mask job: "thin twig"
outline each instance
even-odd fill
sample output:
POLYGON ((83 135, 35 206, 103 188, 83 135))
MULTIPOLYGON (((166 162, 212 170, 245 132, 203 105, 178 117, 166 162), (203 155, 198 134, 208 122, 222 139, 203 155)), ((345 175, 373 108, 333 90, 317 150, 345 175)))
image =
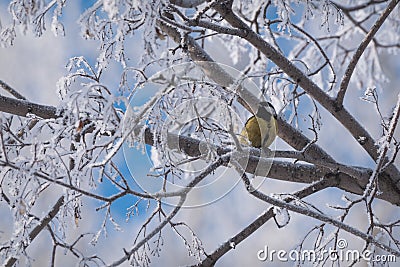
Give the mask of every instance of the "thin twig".
POLYGON ((207 167, 204 171, 195 177, 193 181, 192 181, 185 187, 181 190, 181 194, 178 202, 176 206, 170 214, 152 231, 148 234, 140 241, 129 251, 124 250, 125 254, 123 257, 108 266, 118 266, 124 262, 130 259, 131 256, 141 247, 145 244, 165 227, 178 212, 181 208, 185 200, 187 195, 194 187, 196 185, 225 162, 227 158, 225 155, 224 157, 220 158, 212 164, 207 167))
POLYGON ((10 86, 4 82, 5 81, 0 80, 0 87, 1 87, 6 91, 8 92, 12 95, 18 99, 26 100, 26 98, 10 86))
POLYGON ((364 194, 365 198, 368 194, 369 196, 372 190, 377 184, 376 182, 379 174, 382 170, 382 168, 387 160, 387 159, 386 155, 390 147, 390 144, 394 136, 394 133, 398 123, 400 114, 400 93, 398 96, 398 100, 394 111, 393 114, 387 133, 385 137, 384 143, 379 156, 378 161, 372 175, 371 176, 370 181, 365 190, 364 194))

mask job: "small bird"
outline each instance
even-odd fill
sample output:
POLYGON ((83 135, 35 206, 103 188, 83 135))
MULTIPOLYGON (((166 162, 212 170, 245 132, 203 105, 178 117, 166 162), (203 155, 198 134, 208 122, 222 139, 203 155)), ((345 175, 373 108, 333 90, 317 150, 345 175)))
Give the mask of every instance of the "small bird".
POLYGON ((240 143, 245 144, 249 144, 253 147, 258 148, 268 148, 274 140, 277 134, 277 123, 276 121, 277 117, 276 112, 274 108, 271 103, 267 102, 260 102, 257 110, 256 115, 251 116, 247 121, 242 131, 239 139, 240 143))

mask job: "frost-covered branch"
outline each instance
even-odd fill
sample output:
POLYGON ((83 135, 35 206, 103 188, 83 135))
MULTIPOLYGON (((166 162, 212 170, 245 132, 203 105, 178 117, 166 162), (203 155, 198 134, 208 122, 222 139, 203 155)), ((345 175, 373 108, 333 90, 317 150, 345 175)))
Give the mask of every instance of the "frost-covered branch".
POLYGON ((118 266, 127 261, 130 260, 131 256, 135 253, 152 238, 157 234, 169 223, 171 219, 175 217, 178 212, 181 208, 185 200, 185 196, 181 197, 180 198, 178 203, 176 206, 164 220, 153 230, 148 234, 147 234, 145 238, 138 242, 136 244, 133 248, 128 251, 124 249, 125 256, 124 256, 118 260, 109 265, 107 265, 111 267, 114 266, 118 266))
POLYGON ((377 187, 378 185, 377 181, 379 173, 381 173, 384 168, 385 163, 387 163, 387 154, 390 147, 391 142, 394 137, 394 133, 398 124, 400 115, 400 95, 399 93, 397 103, 393 112, 393 115, 391 120, 386 134, 383 138, 382 143, 380 149, 380 154, 378 158, 376 166, 371 176, 368 184, 365 191, 364 196, 369 196, 373 188, 377 187))
MULTIPOLYGON (((313 166, 298 164, 289 164, 284 162, 274 161, 269 172, 269 177, 280 180, 285 180, 293 182, 312 183, 316 174, 323 176, 333 171, 340 172, 341 182, 339 186, 343 190, 357 194, 362 194, 368 180, 371 170, 354 166, 346 166, 336 162, 325 152, 314 143, 303 152, 278 152, 277 157, 282 157, 293 158, 318 165, 322 167, 313 166)), ((170 149, 181 149, 182 152, 193 157, 197 157, 201 155, 199 148, 207 146, 200 141, 188 137, 169 134, 171 141, 167 144, 174 145, 178 145, 178 147, 170 147, 170 149), (177 143, 172 140, 179 140, 177 143)), ((297 148, 301 148, 311 141, 297 130, 288 124, 283 119, 278 118, 279 135, 297 148)), ((396 205, 400 205, 399 195, 396 191, 386 179, 386 175, 381 174, 382 178, 380 183, 383 193, 378 197, 388 201, 396 205)), ((264 176, 268 172, 258 166, 263 166, 262 162, 269 159, 260 159, 257 157, 250 157, 246 167, 248 173, 264 176)), ((98 195, 78 189, 82 194, 90 197, 99 198, 103 201, 109 202, 128 194, 135 195, 141 197, 152 198, 156 196, 150 196, 129 190, 122 191, 111 198, 103 198, 98 195)), ((38 106, 38 109, 33 109, 31 113, 38 116, 49 110, 55 111, 49 114, 56 118, 56 108, 51 106, 45 106, 39 105, 26 101, 12 99, 20 105, 33 106, 38 106)), ((188 45, 193 54, 213 60, 197 45, 193 39, 188 45)), ((154 138, 153 134, 148 128, 145 132, 145 139, 146 144, 153 145, 154 138)), ((58 180, 53 180, 40 174, 49 181, 54 182, 64 187, 74 190, 75 187, 58 180)), ((220 156, 227 152, 220 148, 218 148, 220 156)), ((103 166, 105 162, 97 162, 97 166, 103 166)), ((171 193, 162 196, 167 197, 175 194, 171 193)), ((214 71, 209 74, 214 75, 214 71)))
MULTIPOLYGON (((278 116, 278 135, 289 144, 296 149, 301 150, 311 143, 311 140, 306 137, 296 129, 290 125, 284 120, 278 116)), ((303 157, 298 154, 298 157, 307 158, 313 162, 323 162, 327 165, 333 166, 337 163, 324 151, 317 144, 311 144, 306 150, 303 157)), ((192 37, 188 36, 185 39, 189 54, 193 60, 200 61, 213 62, 213 60, 200 46, 192 37)), ((381 191, 383 191, 383 195, 387 195, 389 199, 395 200, 395 203, 400 203, 400 193, 389 179, 396 179, 396 172, 388 179, 382 179, 382 186, 386 189, 381 191)), ((227 74, 218 70, 209 71, 208 64, 205 64, 205 71, 210 78, 222 85, 229 84, 233 77, 227 77, 227 74)), ((162 22, 159 22, 159 27, 177 42, 181 42, 181 35, 176 29, 162 22)), ((363 187, 359 184, 356 186, 350 182, 346 187, 347 189, 352 188, 364 188, 366 180, 366 176, 363 176, 363 187)), ((361 130, 365 133, 369 135, 357 122, 353 122, 359 125, 361 130)), ((273 175, 279 172, 272 172, 273 168, 269 175, 273 175)), ((324 98, 328 99, 327 95, 320 91, 324 96, 324 98)), ((351 181, 351 179, 344 179, 343 181, 351 181)), ((250 168, 245 170, 251 173, 250 168)), ((251 98, 250 96, 246 96, 247 100, 251 98)), ((345 113, 351 116, 346 110, 345 113)), ((310 175, 311 179, 315 176, 310 175)), ((284 171, 285 175, 288 171, 284 171)), ((298 174, 302 172, 294 172, 298 174)), ((333 103, 333 100, 328 100, 333 103)), ((253 172, 256 168, 254 166, 253 172)), ((291 63, 290 66, 294 67, 291 63)), ((358 172, 354 169, 353 171, 358 172)))
MULTIPOLYGON (((332 171, 339 171, 342 178, 339 187, 345 191, 358 194, 362 194, 368 180, 371 170, 363 169, 353 166, 345 166, 337 163, 322 155, 327 154, 317 146, 313 144, 304 153, 288 152, 279 156, 286 156, 289 158, 295 157, 297 159, 323 166, 323 168, 298 164, 289 164, 284 162, 274 161, 269 172, 269 177, 281 180, 287 180, 292 182, 311 183, 317 173, 322 176, 332 171)), ((170 135, 171 140, 179 140, 179 143, 171 142, 167 142, 170 144, 179 144, 179 149, 182 149, 185 154, 195 157, 201 155, 198 149, 203 146, 200 141, 190 138, 182 136, 174 136, 170 135)), ((396 190, 387 179, 387 177, 384 173, 380 175, 382 178, 380 184, 383 193, 378 197, 388 201, 396 205, 400 205, 399 195, 396 190)), ((263 166, 262 161, 265 159, 260 159, 256 157, 250 157, 246 167, 246 172, 264 176, 266 171, 258 166, 263 166)), ((301 140, 306 138, 283 120, 279 118, 280 135, 289 137, 288 133, 292 133, 291 140, 297 137, 301 140)), ((129 190, 125 190, 108 199, 101 199, 108 202, 128 194, 132 194, 142 197, 151 197, 129 190)), ((145 142, 153 146, 153 135, 149 130, 145 130, 145 142)), ((73 190, 75 187, 57 180, 52 180, 46 176, 42 176, 48 180, 73 190)), ((101 196, 91 194, 93 193, 83 191, 79 189, 83 195, 97 198, 101 196)), ((29 106, 36 106, 32 103, 13 99, 29 106)), ((43 110, 56 110, 56 107, 45 106, 43 110)), ((227 152, 219 148, 220 155, 227 152)), ((53 116, 56 116, 54 111, 53 116)), ((172 147, 170 149, 177 149, 172 147)))
MULTIPOLYGON (((278 135, 285 141, 294 148, 300 151, 312 141, 299 131, 286 122, 283 118, 278 117, 278 135)), ((214 60, 210 56, 191 36, 188 36, 184 39, 188 48, 188 52, 192 60, 201 62, 202 61, 214 63, 214 60)), ((230 85, 234 79, 221 70, 212 69, 212 71, 209 70, 210 64, 206 63, 204 67, 204 70, 211 79, 222 85, 230 85)), ((312 157, 322 159, 326 161, 333 161, 333 159, 317 145, 312 144, 307 151, 312 157)), ((176 29, 162 22, 159 22, 160 28, 170 36, 178 43, 181 41, 181 35, 176 29)), ((257 100, 253 100, 254 97, 246 94, 247 90, 243 90, 243 96, 246 100, 245 103, 257 102, 257 100)), ((245 108, 251 110, 247 105, 243 104, 245 108)))
MULTIPOLYGON (((57 214, 64 203, 64 196, 61 196, 53 206, 49 212, 39 223, 29 234, 29 240, 32 242, 45 227, 47 227, 50 222, 57 214)), ((5 266, 10 267, 14 265, 17 260, 16 258, 11 258, 6 262, 5 266)))
POLYGON ((346 69, 345 74, 341 82, 339 91, 337 94, 336 101, 338 105, 342 105, 350 80, 359 60, 363 54, 365 50, 383 24, 387 19, 387 18, 399 2, 398 0, 392 0, 388 5, 385 10, 371 28, 370 30, 358 47, 346 69))
MULTIPOLYGON (((233 12, 230 6, 225 3, 215 5, 214 8, 220 13, 222 17, 234 27, 246 30, 247 34, 244 38, 246 40, 264 54, 268 58, 274 62, 278 66, 296 83, 302 87, 306 92, 316 100, 334 116, 352 135, 355 140, 360 140, 361 136, 363 141, 358 143, 368 152, 372 159, 377 160, 378 156, 377 147, 373 138, 357 120, 349 113, 347 109, 337 103, 334 99, 330 97, 315 83, 308 77, 287 58, 251 29, 233 12)), ((393 178, 400 176, 400 173, 394 165, 389 165, 387 170, 393 178)), ((400 194, 400 190, 397 186, 394 179, 391 186, 396 187, 396 191, 400 194)))
MULTIPOLYGON (((250 156, 242 157, 239 161, 242 167, 247 172, 259 176, 265 176, 267 172, 269 178, 285 181, 310 184, 314 182, 317 177, 321 177, 332 174, 337 175, 337 179, 341 182, 336 186, 341 189, 358 195, 362 195, 369 180, 372 170, 356 166, 349 166, 334 162, 325 161, 323 158, 318 159, 310 157, 307 153, 303 153, 290 151, 277 151, 271 165, 271 159, 267 158, 260 158, 257 151, 250 151, 250 156), (313 165, 283 161, 277 159, 280 158, 292 158, 314 164, 313 165), (264 169, 267 165, 270 170, 264 169)), ((168 135, 169 140, 168 144, 171 151, 178 150, 191 157, 200 157, 209 153, 206 143, 202 141, 188 137, 175 135, 170 133, 168 135)), ((396 205, 400 205, 400 197, 390 183, 386 182, 384 172, 379 175, 381 179, 381 186, 383 193, 377 197, 396 205)), ((150 130, 145 130, 145 140, 147 145, 155 145, 153 135, 150 130)), ((214 147, 218 155, 222 156, 233 151, 219 147, 214 147)), ((159 195, 164 197, 177 195, 171 192, 159 195)))
POLYGON ((133 254, 135 253, 144 245, 164 228, 178 212, 182 207, 187 195, 193 188, 197 184, 211 173, 213 172, 227 160, 227 157, 222 157, 212 164, 211 164, 191 181, 187 186, 182 189, 178 202, 174 209, 170 212, 168 216, 165 217, 163 221, 141 240, 135 244, 133 248, 128 251, 124 249, 125 255, 123 257, 108 266, 117 266, 121 264, 130 259, 133 254))
MULTIPOLYGON (((275 216, 274 207, 271 207, 242 230, 234 236, 225 242, 205 258, 201 263, 200 263, 193 266, 213 266, 221 257, 234 248, 251 235, 253 234, 262 226, 275 216)), ((301 190, 294 193, 289 197, 284 198, 283 201, 289 203, 296 200, 304 198, 327 188, 338 185, 338 180, 331 176, 327 176, 321 180, 314 183, 301 190)))
MULTIPOLYGON (((396 250, 391 247, 386 245, 379 241, 375 239, 372 235, 366 234, 362 231, 359 230, 331 217, 324 214, 318 211, 311 210, 311 209, 294 204, 288 203, 276 198, 267 195, 253 188, 249 179, 245 173, 241 177, 249 193, 259 199, 272 205, 280 208, 285 209, 310 217, 314 218, 321 221, 331 224, 343 230, 361 238, 367 242, 367 243, 371 243, 382 249, 400 258, 400 251, 396 250)), ((236 168, 240 167, 236 165, 236 168)), ((238 173, 241 173, 240 169, 238 173)))

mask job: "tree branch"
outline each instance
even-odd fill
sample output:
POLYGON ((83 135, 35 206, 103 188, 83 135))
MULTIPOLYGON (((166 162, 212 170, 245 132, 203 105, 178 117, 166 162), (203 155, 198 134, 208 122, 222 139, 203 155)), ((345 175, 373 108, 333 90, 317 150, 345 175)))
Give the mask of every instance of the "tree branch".
MULTIPOLYGON (((214 81, 223 86, 231 84, 234 79, 222 70, 214 68, 210 68, 210 62, 213 63, 213 59, 202 49, 192 37, 188 36, 184 39, 187 46, 187 52, 193 61, 198 61, 199 66, 204 68, 204 72, 214 81)), ((297 150, 301 150, 311 143, 311 140, 306 137, 296 129, 294 128, 281 118, 278 117, 278 135, 291 146, 297 150)), ((396 205, 400 205, 400 192, 394 183, 397 178, 398 171, 393 165, 389 165, 394 169, 387 173, 380 174, 380 182, 383 194, 378 197, 383 197, 391 203, 396 205)), ((305 152, 307 158, 320 161, 324 161, 328 163, 337 164, 327 153, 314 143, 309 146, 305 152)), ((361 181, 354 182, 352 176, 345 176, 342 181, 345 181, 342 188, 349 192, 360 194, 360 189, 365 187, 368 182, 368 176, 363 176, 361 181)), ((157 25, 177 43, 181 43, 181 35, 177 29, 159 20, 157 25)), ((283 169, 274 168, 279 165, 273 164, 268 175, 272 178, 276 178, 275 174, 279 175, 282 173, 288 179, 288 172, 283 169)), ((245 170, 251 174, 256 170, 258 161, 250 159, 249 163, 245 170)), ((357 129, 370 136, 346 110, 341 111, 345 113, 359 126, 357 129)), ((247 89, 242 89, 241 94, 246 100, 245 103, 253 101, 250 96, 246 93, 247 89)), ((317 171, 314 169, 308 172, 310 178, 307 183, 313 182, 312 171, 317 171)), ((334 101, 320 91, 324 96, 324 98, 328 99, 333 106, 334 101)), ((376 149, 371 136, 369 145, 376 149)), ((309 82, 317 86, 305 76, 297 69, 309 82)), ((263 39, 259 40, 269 46, 263 39)), ((289 172, 292 179, 293 172, 289 172)), ((302 177, 308 177, 306 174, 302 177)), ((296 173, 301 169, 297 169, 296 173)), ((266 176, 265 172, 262 176, 266 176)), ((288 62, 293 67, 295 66, 288 62)), ((285 58, 280 55, 279 57, 285 58)), ((242 105, 246 108, 246 105, 242 105)))
POLYGON ((53 118, 57 117, 57 108, 50 106, 43 105, 30 102, 26 100, 16 99, 7 97, 0 95, 0 111, 10 113, 15 115, 22 116, 26 117, 28 113, 34 114, 39 117, 46 119, 53 118))
MULTIPOLYGON (((261 176, 266 176, 275 179, 304 183, 312 183, 316 176, 321 177, 329 173, 336 172, 344 167, 336 162, 325 152, 318 145, 312 144, 305 152, 304 161, 312 162, 326 162, 327 167, 320 167, 303 164, 296 164, 274 160, 271 165, 271 159, 268 159, 251 156, 242 160, 243 168, 249 173, 261 176), (263 169, 263 166, 272 166, 270 170, 263 169), (336 169, 332 169, 335 165, 336 169)), ((368 183, 372 170, 354 166, 345 166, 352 169, 353 175, 349 175, 343 172, 338 172, 341 182, 338 188, 361 196, 368 183)), ((201 156, 201 152, 209 146, 202 141, 187 137, 169 134, 169 144, 176 144, 181 151, 190 156, 196 157, 201 156)), ((395 178, 384 172, 379 174, 381 194, 378 197, 400 207, 400 195, 392 182, 395 178)), ((301 148, 302 145, 307 146, 307 138, 280 118, 278 118, 279 135, 283 137, 289 144, 295 145, 295 148, 301 148)), ((22 100, 7 98, 7 100, 11 100, 18 106, 31 107, 35 107, 31 112, 37 116, 44 115, 49 118, 57 118, 56 108, 52 106, 45 106, 22 100)), ((154 145, 154 137, 150 130, 146 128, 144 140, 146 144, 154 145)), ((221 148, 216 148, 220 156, 228 152, 228 151, 221 148)), ((198 46, 194 46, 192 50, 193 52, 197 51, 198 46)), ((24 116, 25 114, 18 112, 16 115, 24 116)), ((65 186, 59 181, 54 181, 62 186, 65 186)), ((0 103, 0 110, 4 111, 3 107, 0 103)), ((102 199, 106 202, 110 199, 102 199)))
MULTIPOLYGON (((235 83, 235 79, 228 74, 223 70, 217 67, 214 61, 200 46, 191 36, 187 36, 185 40, 187 47, 187 52, 194 62, 195 60, 199 66, 203 68, 203 70, 208 76, 211 79, 220 85, 227 87, 235 83)), ((301 133, 301 132, 294 128, 284 120, 278 116, 277 120, 278 124, 278 136, 281 138, 291 146, 297 150, 301 150, 312 142, 312 141, 301 133)), ((239 98, 238 100, 248 111, 257 110, 253 106, 258 106, 259 98, 251 94, 249 89, 238 87, 239 98)), ((312 144, 307 150, 308 155, 311 157, 331 162, 335 162, 332 158, 316 144, 312 144)), ((181 43, 181 35, 177 29, 161 21, 158 21, 158 26, 166 33, 177 43, 181 43)))
MULTIPOLYGON (((311 96, 316 100, 338 120, 352 135, 355 140, 360 140, 361 136, 363 141, 359 143, 367 152, 373 160, 377 160, 378 156, 378 148, 375 144, 375 141, 372 137, 362 126, 342 105, 338 105, 335 100, 330 97, 316 84, 310 79, 288 59, 272 46, 263 39, 243 22, 232 10, 229 5, 224 2, 215 5, 214 8, 225 20, 233 26, 247 31, 247 35, 243 38, 245 39, 279 67, 298 84, 311 96)), ((400 189, 398 184, 400 180, 400 172, 392 163, 387 167, 386 171, 393 180, 391 181, 386 181, 396 190, 396 194, 400 195, 400 189)))
POLYGON ((399 120, 400 112, 400 95, 399 93, 396 106, 394 110, 392 120, 391 118, 390 124, 385 137, 384 138, 384 143, 382 148, 375 168, 370 178, 370 182, 367 186, 364 194, 369 195, 372 190, 372 187, 377 184, 376 183, 379 174, 382 170, 387 158, 386 155, 390 147, 390 142, 391 144, 393 137, 394 139, 394 133, 396 129, 399 120))
MULTIPOLYGON (((239 163, 246 172, 259 176, 285 181, 310 184, 316 181, 318 177, 323 177, 330 174, 336 174, 339 181, 337 188, 353 194, 362 195, 369 181, 369 179, 373 171, 371 169, 355 166, 348 166, 335 162, 331 163, 327 162, 324 164, 328 167, 307 164, 295 163, 268 158, 260 158, 258 149, 253 149, 248 156, 244 153, 233 156, 239 163)), ((233 151, 228 149, 210 145, 210 144, 196 139, 171 133, 168 133, 168 149, 180 151, 191 157, 200 158, 204 155, 211 153, 210 149, 214 150, 220 157, 233 151)), ((400 196, 388 181, 392 180, 383 172, 379 174, 381 194, 377 197, 400 207, 400 196)), ((153 133, 147 128, 144 134, 145 143, 152 146, 154 145, 154 140, 153 133)), ((324 162, 323 158, 315 161, 318 162, 324 162)), ((298 158, 307 162, 307 158, 298 158)), ((313 163, 310 159, 308 162, 313 163)))
POLYGON ((357 11, 361 9, 363 9, 370 6, 378 4, 385 2, 387 2, 387 0, 369 0, 371 1, 367 2, 357 5, 349 7, 346 7, 342 5, 337 4, 336 2, 332 2, 334 5, 341 9, 347 11, 345 12, 350 12, 357 11))
MULTIPOLYGON (((56 215, 59 211, 61 207, 64 203, 64 196, 61 196, 53 206, 51 210, 29 234, 29 238, 31 242, 29 244, 35 239, 38 235, 50 222, 56 215)), ((17 258, 12 257, 7 261, 5 265, 6 267, 10 267, 14 265, 17 260, 17 258)))
POLYGON ((187 197, 184 196, 180 197, 179 202, 177 205, 169 215, 152 231, 147 235, 130 250, 128 251, 124 250, 125 254, 123 257, 109 265, 108 264, 109 267, 118 266, 125 262, 129 260, 134 253, 147 242, 159 232, 163 229, 178 212, 182 206, 186 198, 187 197))
POLYGON ((278 199, 265 194, 251 187, 251 183, 246 174, 242 174, 242 179, 249 193, 261 200, 272 205, 307 216, 307 217, 311 217, 320 221, 328 223, 332 225, 349 233, 359 237, 366 241, 367 243, 371 243, 384 250, 400 258, 400 251, 396 250, 391 247, 380 242, 374 238, 374 236, 365 233, 351 226, 331 217, 319 212, 290 203, 288 203, 278 199))
POLYGON ((4 81, 0 80, 0 87, 1 87, 6 91, 10 93, 12 95, 18 99, 26 100, 26 98, 10 86, 6 83, 4 81))
MULTIPOLYGON (((200 267, 212 266, 224 255, 228 252, 233 249, 232 243, 235 247, 255 232, 268 221, 275 216, 274 211, 274 207, 270 208, 237 234, 225 242, 212 253, 205 258, 201 263, 194 265, 200 267)), ((301 199, 320 191, 326 188, 331 187, 337 185, 338 181, 337 179, 331 179, 335 177, 327 177, 317 182, 312 184, 301 190, 294 193, 291 197, 287 197, 283 200, 288 203, 296 199, 301 199)))
MULTIPOLYGON (((339 92, 338 92, 336 100, 337 104, 341 106, 343 103, 344 97, 346 92, 352 75, 354 71, 359 60, 363 54, 368 45, 373 39, 376 34, 387 18, 392 11, 399 2, 399 0, 392 0, 378 19, 374 24, 368 33, 360 44, 353 56, 346 70, 340 86, 339 92)), ((340 5, 334 4, 337 5, 340 9, 340 5)))
POLYGON ((185 187, 181 190, 181 194, 178 202, 176 206, 170 214, 152 231, 147 235, 130 250, 128 251, 124 251, 125 255, 121 258, 113 263, 109 265, 110 267, 114 266, 118 266, 129 259, 135 252, 147 242, 164 228, 178 212, 181 208, 185 200, 187 195, 193 187, 211 173, 217 169, 217 168, 225 163, 226 157, 224 158, 220 158, 212 164, 211 164, 204 170, 198 175, 185 187))
POLYGON ((171 0, 170 3, 180 7, 187 8, 193 8, 200 5, 205 2, 207 1, 205 0, 171 0))

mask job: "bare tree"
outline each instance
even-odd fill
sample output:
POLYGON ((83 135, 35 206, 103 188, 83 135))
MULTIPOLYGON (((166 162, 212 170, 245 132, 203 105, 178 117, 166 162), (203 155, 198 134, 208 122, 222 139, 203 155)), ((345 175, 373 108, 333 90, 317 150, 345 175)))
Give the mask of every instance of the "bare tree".
MULTIPOLYGON (((400 114, 400 92, 395 82, 399 73, 400 15, 399 0, 383 1, 248 1, 163 0, 155 1, 99 0, 83 8, 78 21, 84 40, 95 40, 98 50, 96 61, 83 56, 71 57, 67 67, 68 72, 54 87, 60 98, 58 106, 37 104, 26 98, 20 89, 10 86, 13 82, 1 76, 0 115, 0 164, 1 204, 11 211, 6 214, 14 227, 1 229, 0 250, 2 265, 35 265, 39 256, 32 251, 36 241, 50 256, 50 265, 58 265, 65 259, 83 265, 116 266, 127 263, 140 266, 148 266, 164 260, 167 264, 206 266, 227 262, 234 248, 241 256, 242 262, 293 261, 300 265, 355 265, 362 260, 374 265, 389 265, 400 256, 400 221, 398 210, 400 203, 399 143, 397 125, 400 114), (239 135, 245 121, 262 101, 271 101, 277 112, 278 138, 270 149, 257 149, 241 144, 239 135), (235 226, 233 232, 216 223, 218 217, 230 218, 223 212, 230 208, 216 205, 222 199, 249 211, 231 218, 235 226), (108 243, 106 234, 110 229, 127 231, 128 244, 108 243), (119 84, 109 85, 107 78, 110 65, 119 63, 119 84), (251 247, 248 261, 240 253, 242 245, 255 239, 267 246, 251 247), (212 231, 196 226, 196 220, 225 232, 213 239, 212 231), (139 171, 143 164, 140 151, 148 155, 153 165, 144 172, 139 171), (122 202, 128 223, 120 223, 116 208, 122 202), (302 237, 299 241, 290 237, 290 227, 295 227, 302 237), (143 50, 140 60, 134 63, 132 59, 138 49, 143 50), (279 254, 271 244, 281 244, 284 250, 279 254), (197 215, 205 209, 214 215, 197 215), (97 226, 84 227, 94 220, 97 226), (398 69, 390 73, 390 64, 398 69)), ((13 0, 8 4, 9 24, 1 17, 0 40, 5 49, 15 43, 17 28, 42 36, 48 24, 55 35, 69 35, 63 14, 70 4, 67 0, 37 1, 13 0)))

